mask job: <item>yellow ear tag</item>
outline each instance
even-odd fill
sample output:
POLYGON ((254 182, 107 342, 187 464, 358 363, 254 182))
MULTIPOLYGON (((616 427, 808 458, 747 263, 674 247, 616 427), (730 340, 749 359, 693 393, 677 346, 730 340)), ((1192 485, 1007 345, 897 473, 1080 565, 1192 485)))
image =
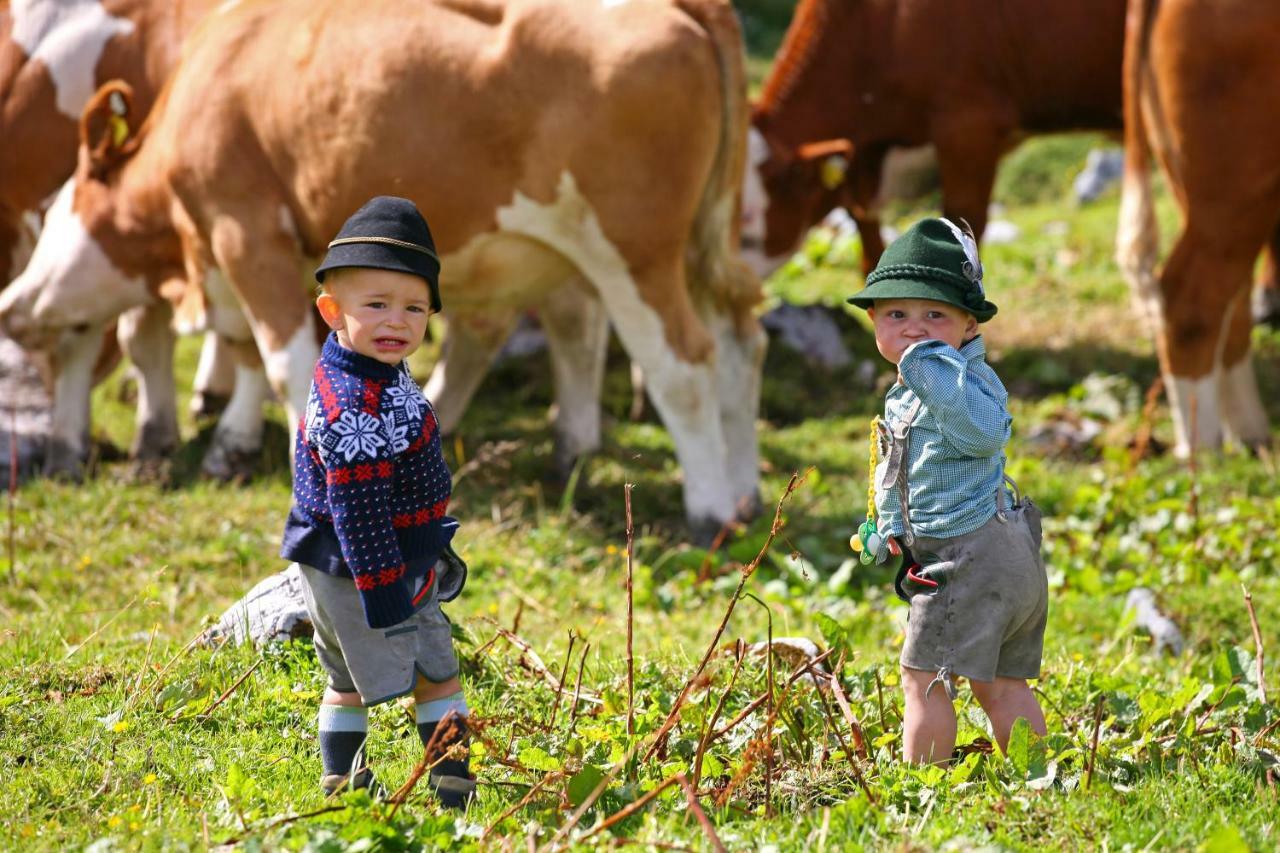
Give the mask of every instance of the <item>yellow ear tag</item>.
POLYGON ((844 182, 848 167, 848 162, 843 156, 835 155, 824 159, 821 166, 820 177, 823 186, 828 191, 836 189, 844 182))
POLYGON ((116 147, 121 146, 127 139, 129 135, 129 128, 126 120, 122 117, 118 115, 112 115, 108 120, 109 127, 113 144, 116 147))

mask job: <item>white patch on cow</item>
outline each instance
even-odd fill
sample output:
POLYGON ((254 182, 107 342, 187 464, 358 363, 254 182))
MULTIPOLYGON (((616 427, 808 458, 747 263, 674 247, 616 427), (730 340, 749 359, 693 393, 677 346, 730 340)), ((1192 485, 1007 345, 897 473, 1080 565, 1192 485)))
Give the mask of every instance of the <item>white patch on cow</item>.
MULTIPOLYGON (((230 348, 222 337, 213 331, 206 331, 203 336, 201 351, 196 370, 193 386, 196 397, 210 394, 228 398, 235 390, 235 360, 230 348)), ((193 407, 198 403, 193 396, 193 407)))
POLYGON ((1223 436, 1219 400, 1219 378, 1212 373, 1199 379, 1173 377, 1168 389, 1175 430, 1175 454, 1180 458, 1187 458, 1194 449, 1216 448, 1221 445, 1223 436))
POLYGON ((152 298, 142 277, 128 277, 117 269, 72 208, 75 186, 69 180, 63 187, 46 215, 42 232, 25 270, 0 296, 0 314, 10 328, 24 327, 51 330, 80 325, 105 323, 132 307, 148 303, 152 298))
MULTIPOLYGON (((243 453, 261 449, 264 422, 263 406, 271 396, 271 390, 266 373, 261 367, 236 364, 234 372, 234 388, 227 405, 219 419, 214 438, 227 449, 243 453)), ((290 423, 290 430, 296 424, 290 423)))
POLYGON ((221 270, 214 268, 207 271, 203 288, 208 301, 207 314, 207 327, 229 341, 237 343, 247 343, 253 340, 253 329, 244 313, 239 299, 234 289, 221 270))
POLYGON ((686 511, 691 519, 725 521, 733 517, 733 502, 726 476, 726 446, 721 426, 714 363, 690 363, 679 356, 668 344, 660 316, 641 297, 626 260, 606 236, 589 202, 580 192, 572 175, 566 171, 561 177, 554 202, 543 205, 517 192, 512 203, 496 212, 500 230, 536 239, 572 262, 600 294, 608 314, 628 353, 644 369, 649 392, 674 442, 683 471, 686 511))
POLYGON ((80 331, 63 331, 59 335, 55 351, 57 374, 54 382, 51 441, 67 452, 71 458, 83 459, 87 455, 90 420, 90 403, 93 384, 93 371, 101 345, 104 326, 95 325, 80 331))
POLYGON ((290 429, 294 427, 306 407, 315 363, 319 356, 311 312, 308 310, 295 332, 283 348, 262 353, 267 376, 280 400, 284 403, 290 429))
POLYGON ((300 244, 299 233, 295 220, 291 211, 287 205, 281 204, 278 210, 279 221, 282 232, 295 242, 300 244))
POLYGON ((1221 379, 1221 402, 1229 439, 1249 447, 1256 447, 1267 443, 1270 437, 1270 425, 1268 416, 1261 400, 1251 356, 1247 353, 1242 360, 1235 365, 1224 370, 1221 379))
POLYGON ((95 91, 95 70, 106 44, 114 36, 131 34, 136 26, 130 19, 110 16, 98 0, 14 0, 11 6, 13 21, 11 37, 31 59, 40 61, 47 68, 55 86, 57 109, 77 122, 83 108, 95 91))
POLYGON ((767 139, 753 126, 748 133, 748 154, 746 167, 744 171, 741 206, 740 237, 742 244, 741 257, 761 279, 765 278, 785 262, 789 255, 767 256, 764 248, 767 235, 767 215, 769 200, 761 172, 762 165, 771 157, 767 139))
POLYGON ((725 436, 727 473, 733 499, 740 515, 749 515, 757 509, 759 482, 758 432, 756 423, 761 392, 762 367, 768 340, 761 325, 753 318, 744 330, 728 316, 712 315, 708 322, 717 344, 717 383, 722 428, 725 436))

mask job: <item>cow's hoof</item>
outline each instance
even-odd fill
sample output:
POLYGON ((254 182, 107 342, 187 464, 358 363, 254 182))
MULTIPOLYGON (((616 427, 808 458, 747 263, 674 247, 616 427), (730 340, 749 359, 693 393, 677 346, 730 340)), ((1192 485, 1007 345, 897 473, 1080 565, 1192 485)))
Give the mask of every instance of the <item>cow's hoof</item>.
POLYGON ((176 422, 168 423, 145 423, 135 437, 130 450, 130 459, 139 462, 167 459, 173 455, 178 445, 176 422))
POLYGON ((64 441, 55 439, 49 441, 46 447, 44 464, 42 472, 45 477, 52 479, 59 479, 75 482, 82 482, 86 474, 87 454, 64 441))
POLYGON ((702 548, 710 548, 715 542, 727 525, 722 521, 709 516, 689 519, 690 536, 691 542, 695 545, 702 548))
POLYGON ((232 447, 215 441, 205 455, 201 466, 203 474, 210 478, 224 482, 242 482, 251 479, 256 471, 256 464, 261 450, 232 447))
POLYGON ((744 523, 749 523, 762 514, 764 506, 758 489, 740 498, 735 507, 737 520, 744 523))
POLYGON ((229 403, 231 396, 210 391, 197 391, 193 394, 190 404, 190 411, 194 418, 198 420, 213 419, 221 415, 229 403))
POLYGON ((169 457, 141 457, 132 459, 127 468, 125 476, 125 481, 136 484, 154 484, 164 486, 170 484, 172 480, 172 463, 169 457))

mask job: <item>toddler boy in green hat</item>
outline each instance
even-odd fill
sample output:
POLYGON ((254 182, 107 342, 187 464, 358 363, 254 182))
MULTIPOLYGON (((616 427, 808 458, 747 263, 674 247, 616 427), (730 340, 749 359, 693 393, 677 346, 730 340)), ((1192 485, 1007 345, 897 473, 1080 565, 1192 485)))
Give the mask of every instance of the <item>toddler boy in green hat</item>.
POLYGON ((886 249, 864 288, 848 301, 868 311, 880 353, 898 368, 897 382, 888 391, 879 433, 881 461, 874 473, 878 560, 883 563, 894 545, 905 553, 896 588, 911 605, 900 663, 905 698, 904 753, 909 762, 940 763, 950 760, 956 740, 955 677, 965 678, 990 720, 996 741, 1005 749, 1013 723, 1023 717, 1040 735, 1046 732, 1043 712, 1026 680, 1039 677, 1047 608, 1047 581, 1040 553, 1040 511, 1004 476, 1004 452, 1011 426, 1006 390, 986 360, 979 324, 991 319, 998 309, 986 299, 977 247, 971 235, 944 218, 919 221, 886 249))

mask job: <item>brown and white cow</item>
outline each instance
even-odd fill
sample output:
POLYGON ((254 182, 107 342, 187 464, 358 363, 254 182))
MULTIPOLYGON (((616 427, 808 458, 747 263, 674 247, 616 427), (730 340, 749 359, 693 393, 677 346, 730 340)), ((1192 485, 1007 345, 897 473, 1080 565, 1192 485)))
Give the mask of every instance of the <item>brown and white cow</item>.
POLYGON ((1081 0, 1065 3, 1030 0, 801 0, 753 114, 751 150, 743 209, 744 255, 763 276, 790 257, 806 231, 834 206, 844 204, 857 221, 864 248, 864 263, 874 264, 882 250, 876 206, 886 155, 891 149, 929 145, 936 148, 946 216, 965 218, 980 236, 984 226, 999 157, 1027 134, 1078 129, 1119 129, 1121 125, 1121 70, 1124 0, 1081 0))
POLYGON ((1270 442, 1269 421, 1260 399, 1250 355, 1250 280, 1256 259, 1280 224, 1280 103, 1275 98, 1280 89, 1280 7, 1237 0, 1129 0, 1125 60, 1126 159, 1116 257, 1137 295, 1144 299, 1157 334, 1157 348, 1174 417, 1178 450, 1185 455, 1200 447, 1217 447, 1226 437, 1253 447, 1270 442), (1162 270, 1156 272, 1158 237, 1150 184, 1150 154, 1153 149, 1183 215, 1183 227, 1162 270))
MULTIPOLYGON (((178 262, 191 282, 203 282, 214 312, 243 317, 273 384, 295 417, 306 398, 316 348, 306 272, 347 215, 372 194, 393 193, 412 198, 426 214, 444 256, 442 288, 453 331, 503 329, 526 305, 554 304, 576 290, 594 296, 565 313, 595 330, 591 305, 608 315, 630 355, 645 368, 650 395, 671 433, 683 469, 686 513, 697 527, 733 519, 738 502, 755 498, 758 476, 755 428, 764 338, 752 310, 761 297, 758 280, 736 259, 737 193, 745 153, 746 101, 740 34, 731 7, 722 0, 632 0, 618 3, 460 0, 438 5, 392 0, 355 4, 288 0, 282 3, 227 5, 195 33, 167 92, 138 136, 115 146, 107 128, 110 91, 85 115, 88 140, 75 181, 55 202, 30 266, 0 299, 0 321, 14 336, 35 344, 58 330, 152 299, 178 262), (93 284, 76 274, 93 267, 93 284)), ((572 352, 551 355, 570 374, 572 352)))
MULTIPOLYGON (((211 0, 15 0, 0 3, 0 289, 26 264, 39 229, 39 212, 76 169, 77 125, 83 108, 100 84, 111 79, 126 79, 133 86, 133 111, 143 117, 178 58, 183 38, 216 2, 211 0)), ((120 319, 119 339, 139 374, 138 426, 132 453, 137 458, 162 457, 176 446, 178 437, 172 373, 172 342, 168 303, 161 301, 132 311, 120 319)), ((102 367, 101 329, 95 325, 63 330, 51 352, 55 374, 53 426, 46 471, 74 473, 84 454, 89 422, 89 388, 102 367)), ((229 393, 232 380, 217 368, 229 361, 218 356, 216 335, 207 338, 197 382, 197 398, 205 392, 229 393)), ((113 343, 105 353, 118 353, 113 343)))

